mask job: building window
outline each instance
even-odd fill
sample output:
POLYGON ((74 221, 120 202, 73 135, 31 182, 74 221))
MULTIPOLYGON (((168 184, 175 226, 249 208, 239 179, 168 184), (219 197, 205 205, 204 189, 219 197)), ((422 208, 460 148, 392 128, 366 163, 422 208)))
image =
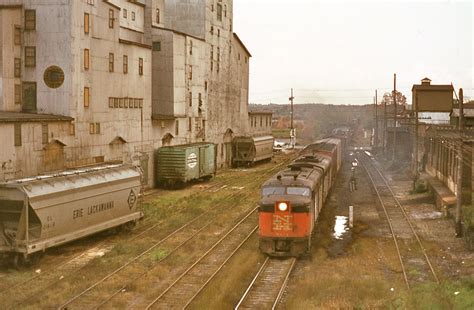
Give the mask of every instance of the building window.
POLYGON ((109 96, 108 102, 109 108, 114 108, 114 98, 110 97, 109 96))
POLYGON ((72 121, 69 125, 69 134, 73 136, 75 135, 75 123, 73 122, 72 121))
POLYGON ((188 119, 188 131, 191 132, 192 130, 192 119, 190 116, 188 119))
POLYGON ((179 135, 179 122, 180 121, 176 120, 175 125, 175 134, 176 136, 179 135))
POLYGON ((220 62, 220 47, 217 47, 217 62, 220 62))
POLYGON ((21 86, 20 84, 16 84, 14 85, 15 99, 15 104, 21 104, 21 86))
POLYGON ((35 47, 27 46, 29 47, 25 47, 25 67, 35 67, 36 65, 36 49, 35 47))
POLYGON ((228 6, 224 5, 224 17, 227 17, 227 7, 228 6))
POLYGON ((114 72, 114 55, 113 53, 109 53, 109 72, 114 72))
POLYGON ((135 12, 132 11, 131 14, 132 21, 135 21, 135 12))
POLYGON ((155 41, 157 42, 153 42, 152 45, 152 50, 155 51, 161 51, 161 42, 159 41, 155 41))
POLYGON ((89 107, 90 105, 90 88, 88 87, 84 87, 84 107, 89 107))
POLYGON ((113 98, 114 100, 114 108, 119 108, 119 98, 113 98))
POLYGON ((210 57, 211 61, 215 58, 213 57, 214 55, 214 47, 215 46, 211 45, 210 57))
POLYGON ((190 64, 189 69, 189 80, 192 80, 193 76, 192 67, 190 64))
POLYGON ((84 68, 85 70, 89 70, 89 62, 90 60, 89 49, 84 49, 84 68))
POLYGON ((192 92, 189 92, 189 106, 192 107, 192 92))
POLYGON ((208 87, 208 83, 209 82, 205 81, 204 86, 205 91, 207 91, 208 87))
POLYGON ((21 45, 21 30, 20 26, 16 25, 15 24, 14 31, 14 44, 17 45, 21 45))
POLYGON ((36 30, 36 10, 25 10, 25 30, 36 30))
POLYGON ((123 98, 119 98, 119 107, 122 108, 123 108, 124 101, 123 98))
POLYGON ((190 47, 189 52, 191 56, 193 53, 193 42, 191 39, 190 43, 190 47))
POLYGON ((100 134, 101 132, 101 130, 100 123, 95 123, 95 134, 100 134))
POLYGON ((84 13, 84 32, 85 34, 89 34, 89 17, 90 19, 89 13, 84 13))
POLYGON ((211 35, 215 34, 214 33, 214 26, 211 26, 210 31, 211 35))
POLYGON ((48 124, 42 124, 42 144, 47 144, 48 142, 48 124))
POLYGON ((14 77, 16 78, 20 78, 21 76, 21 59, 19 58, 15 58, 14 61, 14 77))
POLYGON ((160 9, 156 9, 156 23, 158 23, 159 25, 160 21, 160 9))
POLYGON ((95 123, 90 123, 89 126, 89 132, 90 134, 94 134, 95 132, 95 123))
POLYGON ((217 32, 217 36, 220 37, 220 29, 218 29, 217 32))
POLYGON ((19 123, 15 123, 14 126, 14 146, 21 146, 22 144, 22 137, 21 124, 19 123))
POLYGON ((125 18, 126 20, 127 16, 127 9, 123 9, 123 18, 125 18))
POLYGON ((111 9, 109 9, 109 28, 114 28, 114 11, 111 9))
POLYGON ((143 75, 143 58, 139 58, 139 75, 143 75))
POLYGON ((217 19, 218 21, 222 21, 222 5, 218 3, 217 6, 217 19))
POLYGON ((128 72, 128 57, 129 56, 125 55, 123 57, 123 73, 127 74, 128 72))

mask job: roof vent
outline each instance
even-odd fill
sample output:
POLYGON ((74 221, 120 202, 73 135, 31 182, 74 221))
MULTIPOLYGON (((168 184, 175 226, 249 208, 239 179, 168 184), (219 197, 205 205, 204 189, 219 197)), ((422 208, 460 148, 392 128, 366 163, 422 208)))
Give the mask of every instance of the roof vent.
POLYGON ((425 78, 421 80, 421 85, 430 85, 431 81, 428 77, 425 77, 425 78))

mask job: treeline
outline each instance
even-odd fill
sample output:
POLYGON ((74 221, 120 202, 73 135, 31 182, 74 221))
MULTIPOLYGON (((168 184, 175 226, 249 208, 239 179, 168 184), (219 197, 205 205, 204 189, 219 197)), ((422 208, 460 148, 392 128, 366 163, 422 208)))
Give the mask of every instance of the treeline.
MULTIPOLYGON (((311 141, 331 133, 334 128, 346 126, 350 126, 357 124, 364 128, 368 129, 373 126, 374 119, 374 110, 372 105, 337 105, 315 104, 296 104, 293 106, 294 114, 294 127, 297 128, 297 136, 304 141, 311 141)), ((272 111, 274 120, 273 125, 275 129, 290 128, 290 110, 291 108, 289 104, 274 104, 262 105, 250 104, 250 110, 255 111, 272 111)))

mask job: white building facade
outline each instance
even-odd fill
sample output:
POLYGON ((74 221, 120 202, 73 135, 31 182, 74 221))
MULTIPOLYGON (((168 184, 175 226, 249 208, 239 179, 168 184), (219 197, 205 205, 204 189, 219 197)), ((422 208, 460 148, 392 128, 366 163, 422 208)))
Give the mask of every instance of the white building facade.
POLYGON ((169 1, 161 0, 89 0, 67 1, 1 0, 0 9, 0 135, 5 144, 0 153, 0 180, 2 180, 106 162, 141 163, 149 186, 154 186, 153 153, 163 145, 173 145, 205 141, 217 143, 219 166, 225 166, 229 156, 227 145, 235 133, 242 135, 248 131, 248 65, 250 54, 232 30, 232 1, 226 0, 169 1))

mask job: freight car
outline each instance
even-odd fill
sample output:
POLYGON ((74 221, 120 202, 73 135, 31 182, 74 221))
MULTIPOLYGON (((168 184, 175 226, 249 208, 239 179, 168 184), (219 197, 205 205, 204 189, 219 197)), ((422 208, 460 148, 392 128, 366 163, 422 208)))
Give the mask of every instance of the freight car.
POLYGON ((165 146, 158 149, 156 153, 156 180, 158 185, 169 186, 180 185, 193 180, 208 179, 215 175, 216 171, 216 148, 215 144, 209 143, 196 143, 190 144, 171 146, 165 146))
POLYGON ((249 166, 259 161, 268 160, 272 159, 273 153, 273 148, 274 140, 273 136, 264 136, 254 137, 243 136, 239 137, 235 137, 232 142, 233 157, 232 162, 234 167, 238 166, 245 165, 249 166))
POLYGON ((341 154, 341 143, 336 139, 324 139, 311 144, 303 150, 301 156, 264 183, 261 189, 261 198, 259 206, 259 247, 262 252, 272 256, 299 256, 309 251, 311 243, 311 236, 327 196, 335 180, 335 176, 339 168, 338 161, 341 154))
POLYGON ((0 254, 11 256, 16 267, 21 262, 26 261, 49 248, 105 230, 123 225, 133 224, 143 216, 141 204, 142 196, 142 174, 140 168, 126 165, 111 165, 105 166, 64 172, 57 174, 9 181, 0 184, 0 254))

